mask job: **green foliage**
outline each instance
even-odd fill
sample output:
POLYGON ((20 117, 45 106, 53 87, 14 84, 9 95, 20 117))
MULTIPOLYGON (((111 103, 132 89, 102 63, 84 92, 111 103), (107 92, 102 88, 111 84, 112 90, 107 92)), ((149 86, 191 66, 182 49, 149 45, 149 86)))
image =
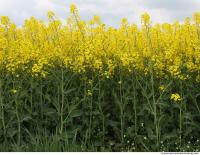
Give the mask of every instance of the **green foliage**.
POLYGON ((109 79, 102 78, 101 76, 90 71, 84 75, 60 68, 50 72, 45 79, 34 78, 28 74, 20 74, 20 77, 15 77, 9 74, 2 74, 0 80, 0 151, 198 151, 200 144, 199 140, 200 134, 200 109, 199 105, 200 99, 199 91, 200 85, 193 81, 176 81, 172 79, 166 80, 155 78, 153 86, 151 77, 133 73, 130 75, 119 69, 115 71, 115 76, 109 79), (170 100, 170 95, 175 92, 179 92, 182 98, 181 102, 176 103, 170 100), (165 91, 160 91, 159 87, 164 84, 166 87, 165 91))

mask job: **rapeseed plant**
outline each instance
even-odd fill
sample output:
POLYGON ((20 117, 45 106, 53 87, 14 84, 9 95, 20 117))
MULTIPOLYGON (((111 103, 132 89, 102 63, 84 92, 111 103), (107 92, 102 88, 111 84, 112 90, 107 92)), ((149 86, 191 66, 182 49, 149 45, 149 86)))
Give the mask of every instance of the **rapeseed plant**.
POLYGON ((53 11, 47 12, 48 24, 34 17, 27 19, 21 27, 16 26, 7 16, 0 17, 0 142, 14 143, 13 148, 29 148, 21 145, 28 143, 32 146, 36 145, 42 150, 47 147, 40 144, 48 145, 50 149, 66 150, 67 144, 80 145, 80 150, 86 150, 91 147, 91 150, 110 150, 114 151, 123 150, 146 151, 171 150, 198 149, 198 146, 193 147, 192 142, 197 143, 195 137, 199 137, 199 119, 200 109, 199 105, 200 61, 200 13, 194 13, 193 18, 187 17, 183 23, 177 22, 173 23, 153 24, 148 13, 141 14, 141 26, 129 22, 127 18, 122 19, 119 28, 110 27, 103 23, 100 17, 96 15, 87 22, 81 19, 76 5, 72 4, 70 8, 70 15, 65 24, 60 21, 53 11), (187 141, 192 141, 184 148, 187 141), (39 139, 33 140, 35 135, 39 139), (42 131, 46 137, 41 136, 42 131), (168 104, 172 102, 180 104, 168 104), (27 140, 28 136, 32 141, 27 140))

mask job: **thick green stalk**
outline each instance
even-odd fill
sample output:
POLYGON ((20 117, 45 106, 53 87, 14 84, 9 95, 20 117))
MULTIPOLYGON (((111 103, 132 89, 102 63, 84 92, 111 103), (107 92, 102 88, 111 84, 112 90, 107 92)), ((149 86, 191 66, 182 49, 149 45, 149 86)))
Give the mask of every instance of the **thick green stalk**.
MULTIPOLYGON (((134 91, 133 94, 134 102, 133 100, 134 104, 134 119, 135 125, 134 123, 135 136, 137 135, 137 107, 136 94, 136 82, 137 82, 135 78, 133 87, 134 91)), ((137 77, 136 76, 136 78, 137 78, 137 77)), ((133 79, 134 79, 134 78, 133 77, 133 79)))
MULTIPOLYGON (((43 119, 44 109, 43 109, 43 88, 42 88, 42 83, 41 83, 41 85, 40 85, 40 110, 41 110, 41 119, 43 119)), ((42 81, 41 81, 42 82, 42 81)))
POLYGON ((31 112, 33 109, 33 77, 31 75, 31 93, 30 97, 31 107, 31 112))
POLYGON ((150 65, 151 81, 151 89, 153 96, 153 101, 154 117, 154 122, 156 134, 156 145, 158 149, 159 146, 159 130, 157 116, 157 109, 155 97, 154 82, 154 78, 153 63, 152 59, 153 57, 153 50, 154 52, 152 45, 150 34, 150 29, 149 25, 146 25, 146 33, 147 37, 148 45, 150 49, 151 55, 150 61, 150 65))
MULTIPOLYGON (((92 110, 93 110, 93 94, 90 96, 89 139, 91 138, 91 131, 92 131, 92 117, 94 116, 92 115, 92 110)), ((93 75, 92 75, 92 82, 94 79, 93 79, 93 75)), ((91 87, 93 89, 93 84, 91 85, 91 87)), ((92 92, 93 93, 93 92, 92 92)))
POLYGON ((17 123, 18 131, 18 135, 17 142, 19 146, 21 142, 21 126, 19 114, 18 109, 18 104, 15 98, 15 111, 16 109, 15 113, 16 111, 17 123))
POLYGON ((102 139, 104 140, 102 140, 104 144, 105 138, 105 119, 102 106, 101 103, 101 83, 99 75, 98 77, 98 88, 99 86, 98 91, 98 104, 99 110, 101 114, 102 124, 103 138, 102 139))
POLYGON ((3 128, 4 136, 5 137, 6 128, 5 124, 5 120, 4 109, 3 99, 2 92, 2 80, 0 80, 0 100, 1 112, 1 116, 3 128))
POLYGON ((121 72, 121 68, 120 70, 120 83, 121 81, 120 86, 120 119, 121 133, 121 140, 123 144, 124 141, 124 106, 122 94, 122 81, 121 72))
MULTIPOLYGON (((179 120, 180 118, 179 122, 180 134, 179 139, 180 137, 180 149, 182 145, 182 122, 183 124, 182 119, 183 121, 182 114, 182 110, 183 100, 181 99, 180 107, 179 114, 179 120)), ((181 98, 183 95, 182 82, 180 83, 181 93, 181 98)))
POLYGON ((61 76, 61 102, 60 117, 60 122, 61 120, 60 125, 61 125, 60 128, 60 134, 64 133, 63 132, 63 124, 64 126, 63 117, 64 103, 64 80, 63 69, 62 67, 61 76))

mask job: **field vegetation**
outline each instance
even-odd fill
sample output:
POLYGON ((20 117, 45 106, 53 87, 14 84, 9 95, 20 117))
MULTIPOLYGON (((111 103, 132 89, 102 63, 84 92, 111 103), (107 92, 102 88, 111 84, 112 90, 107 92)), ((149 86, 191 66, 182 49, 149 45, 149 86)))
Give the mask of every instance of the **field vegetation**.
POLYGON ((95 16, 88 22, 81 20, 75 5, 70 6, 70 16, 64 25, 52 11, 48 12, 48 24, 33 17, 27 19, 21 28, 13 23, 7 16, 1 16, 0 28, 0 151, 199 151, 200 147, 200 30, 200 13, 194 13, 193 18, 186 18, 183 23, 176 22, 174 23, 152 24, 150 17, 146 12, 141 17, 142 27, 135 24, 130 24, 126 18, 122 19, 120 28, 108 27, 102 22, 99 16, 95 16))

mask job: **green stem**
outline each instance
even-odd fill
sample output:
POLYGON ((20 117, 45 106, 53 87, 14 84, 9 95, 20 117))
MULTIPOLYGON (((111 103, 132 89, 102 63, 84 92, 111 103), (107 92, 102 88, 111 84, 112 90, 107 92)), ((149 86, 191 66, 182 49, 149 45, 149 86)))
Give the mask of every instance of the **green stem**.
MULTIPOLYGON (((179 139, 180 137, 180 149, 182 145, 182 102, 183 104, 182 99, 180 105, 179 118, 180 120, 179 121, 180 135, 179 139)), ((180 85, 181 89, 181 96, 183 96, 182 90, 183 92, 182 85, 182 81, 180 85)))
POLYGON ((103 138, 103 142, 104 144, 105 136, 105 119, 102 106, 101 105, 101 84, 99 76, 98 77, 98 83, 99 89, 98 87, 99 92, 98 99, 98 106, 101 114, 102 120, 102 124, 103 136, 102 140, 103 138))
POLYGON ((18 105, 17 101, 15 101, 16 107, 15 106, 16 110, 15 108, 16 112, 17 121, 18 131, 18 142, 17 140, 18 144, 19 145, 20 145, 21 137, 21 128, 20 119, 18 111, 18 105))
POLYGON ((1 86, 0 93, 0 99, 1 113, 2 123, 3 127, 4 137, 5 137, 6 130, 5 123, 4 108, 3 102, 2 89, 2 81, 0 81, 1 82, 0 85, 1 86))
MULTIPOLYGON (((122 82, 120 85, 120 117, 121 131, 121 136, 122 144, 124 141, 124 117, 123 119, 124 115, 124 108, 122 94, 122 82)), ((120 83, 122 81, 121 72, 121 68, 120 71, 120 83)))
POLYGON ((31 75, 31 93, 30 97, 31 101, 30 100, 31 104, 31 112, 33 109, 33 77, 31 75))
POLYGON ((42 85, 41 83, 40 90, 40 101, 41 115, 41 119, 43 119, 43 101, 42 97, 43 93, 42 85))
POLYGON ((153 100, 154 116, 154 122, 156 133, 156 145, 158 149, 159 146, 159 130, 157 118, 157 109, 155 97, 154 83, 154 79, 153 64, 153 60, 152 62, 153 54, 153 50, 154 52, 152 45, 150 34, 150 27, 148 26, 146 26, 147 35, 148 45, 150 49, 151 55, 150 61, 150 65, 151 81, 151 87, 153 96, 153 100))
POLYGON ((60 134, 62 134, 63 130, 63 124, 64 126, 63 119, 63 112, 64 108, 63 110, 64 106, 64 80, 63 69, 62 67, 61 78, 62 78, 61 81, 61 102, 60 117, 61 124, 60 129, 60 134))
MULTIPOLYGON (((135 79, 134 84, 135 84, 133 90, 134 88, 134 97, 133 95, 134 99, 134 115, 135 129, 135 137, 137 134, 137 111, 136 107, 137 109, 136 95, 136 88, 135 90, 136 86, 136 81, 135 79)), ((136 78, 137 78, 137 77, 136 76, 136 78)), ((133 79, 134 79, 134 78, 133 77, 133 79)))
POLYGON ((159 130, 157 118, 157 109, 156 104, 155 97, 154 93, 155 95, 154 88, 154 79, 153 72, 152 70, 151 77, 152 89, 153 97, 153 101, 154 115, 154 122, 156 130, 156 146, 159 147, 159 130))
POLYGON ((180 148, 182 144, 182 103, 180 108, 179 115, 179 120, 180 118, 179 122, 180 134, 179 139, 180 137, 180 148))
MULTIPOLYGON (((92 122, 92 117, 93 103, 93 98, 94 97, 90 96, 90 112, 89 125, 89 140, 91 138, 91 134, 92 122)), ((92 77, 92 82, 94 79, 93 78, 93 74, 92 77)), ((93 87, 93 83, 92 86, 90 87, 93 87)))

